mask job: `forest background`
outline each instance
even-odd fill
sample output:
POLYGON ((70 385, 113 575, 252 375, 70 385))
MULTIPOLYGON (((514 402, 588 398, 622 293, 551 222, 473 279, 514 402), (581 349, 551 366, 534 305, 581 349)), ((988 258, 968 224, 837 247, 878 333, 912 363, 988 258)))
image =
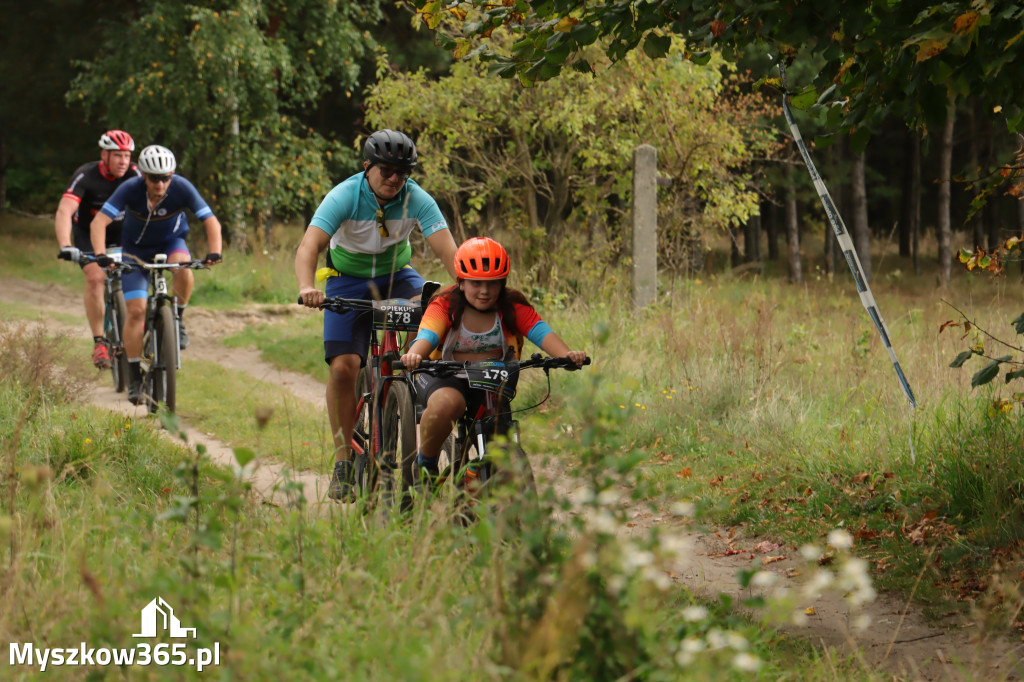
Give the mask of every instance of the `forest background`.
POLYGON ((870 47, 886 37, 864 3, 839 3, 833 17, 799 15, 779 29, 762 9, 745 15, 762 23, 758 35, 739 35, 733 23, 692 13, 690 47, 662 20, 615 21, 607 18, 629 3, 606 3, 601 16, 570 15, 567 10, 547 3, 533 24, 517 21, 517 5, 505 2, 482 23, 440 3, 334 2, 324 0, 132 4, 113 0, 83 6, 66 0, 26 5, 4 2, 0 84, 0 205, 34 213, 50 213, 72 169, 96 156, 95 141, 108 128, 127 128, 142 145, 160 142, 178 154, 180 169, 213 203, 234 249, 267 240, 274 224, 286 220, 304 225, 327 188, 359 169, 360 137, 380 126, 406 129, 417 140, 424 158, 416 178, 438 198, 458 237, 512 234, 516 253, 543 278, 565 250, 586 251, 597 266, 620 262, 628 233, 632 148, 644 142, 655 146, 660 157, 660 263, 670 271, 692 275, 709 267, 782 265, 792 282, 801 279, 816 254, 801 249, 810 234, 821 239, 820 266, 828 275, 845 266, 783 119, 771 55, 779 36, 802 40, 806 48, 789 53, 789 86, 806 137, 853 236, 869 279, 872 274, 871 250, 892 242, 920 275, 921 249, 937 250, 939 283, 948 284, 957 246, 993 250, 1023 229, 1015 164, 1021 141, 1013 131, 1020 117, 1012 96, 986 85, 986 78, 997 82, 1018 41, 1011 35, 998 62, 985 53, 981 30, 990 37, 1014 23, 984 3, 901 3, 914 19, 903 44, 870 47), (877 75, 864 74, 888 57, 886 76, 912 78, 903 94, 877 75), (730 248, 729 264, 713 263, 709 245, 725 235, 730 248), (970 64, 954 61, 989 60, 976 78, 977 93, 961 82, 970 64), (552 43, 543 59, 529 63, 522 44, 552 43), (829 40, 818 39, 814 22, 835 19, 829 40), (847 90, 818 82, 842 63, 835 80, 847 90), (496 53, 515 56, 497 64, 501 75, 519 78, 494 79, 496 53), (566 24, 543 20, 565 10, 566 24), (39 40, 36 26, 60 40, 39 40))

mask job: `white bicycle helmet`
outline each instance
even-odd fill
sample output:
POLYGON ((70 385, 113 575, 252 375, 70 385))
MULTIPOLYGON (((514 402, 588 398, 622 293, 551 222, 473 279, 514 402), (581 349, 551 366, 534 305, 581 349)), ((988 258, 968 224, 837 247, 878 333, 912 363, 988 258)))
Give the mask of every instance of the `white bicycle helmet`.
POLYGON ((99 140, 99 147, 104 150, 113 151, 134 151, 135 144, 131 136, 126 131, 114 129, 104 133, 99 140))
POLYGON ((167 148, 159 145, 151 145, 144 148, 141 152, 138 158, 138 167, 144 173, 158 175, 173 173, 176 167, 176 161, 173 152, 167 148))

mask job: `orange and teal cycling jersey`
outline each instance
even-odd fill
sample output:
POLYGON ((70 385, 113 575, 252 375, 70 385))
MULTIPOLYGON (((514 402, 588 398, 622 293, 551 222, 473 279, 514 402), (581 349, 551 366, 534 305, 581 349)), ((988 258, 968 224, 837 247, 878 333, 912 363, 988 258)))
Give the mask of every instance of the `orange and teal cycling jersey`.
MULTIPOLYGON (((524 336, 540 348, 545 338, 552 330, 548 324, 542 320, 536 310, 527 303, 513 303, 514 318, 507 322, 499 312, 495 313, 500 321, 503 332, 503 356, 507 360, 513 357, 517 359, 521 356, 524 336)), ((450 360, 459 334, 457 330, 451 334, 450 298, 443 294, 431 300, 422 317, 416 340, 423 339, 428 341, 433 349, 432 358, 450 360)))

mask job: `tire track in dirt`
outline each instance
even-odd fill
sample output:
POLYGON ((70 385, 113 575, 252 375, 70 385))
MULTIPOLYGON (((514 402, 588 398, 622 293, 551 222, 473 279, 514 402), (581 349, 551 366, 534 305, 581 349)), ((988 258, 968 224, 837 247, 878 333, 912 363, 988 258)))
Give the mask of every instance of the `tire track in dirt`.
MULTIPOLYGON (((861 632, 851 628, 854 617, 841 595, 828 592, 816 599, 805 599, 800 608, 813 610, 804 624, 782 627, 783 633, 811 641, 823 649, 827 660, 853 655, 866 669, 891 674, 902 680, 1019 680, 1024 645, 999 636, 989 636, 973 624, 948 618, 940 622, 928 621, 917 608, 885 593, 857 612, 871 617, 871 627, 861 632)), ((631 520, 620 534, 642 538, 655 526, 670 530, 691 548, 689 555, 678 560, 671 570, 671 581, 709 599, 727 593, 737 602, 756 596, 771 597, 769 588, 739 589, 736 572, 750 568, 755 559, 768 559, 758 538, 735 539, 724 532, 696 532, 681 517, 629 507, 625 508, 631 520)), ((218 339, 250 326, 310 313, 294 306, 253 305, 240 310, 212 312, 191 306, 186 319, 192 344, 186 352, 193 358, 209 361, 283 387, 303 401, 323 410, 325 385, 310 377, 279 369, 263 361, 255 348, 225 348, 218 339)), ((80 317, 83 323, 76 327, 47 322, 47 330, 65 332, 77 338, 89 338, 79 296, 60 287, 11 278, 0 278, 0 300, 27 304, 42 311, 80 317)), ((279 489, 285 466, 273 461, 260 461, 250 480, 255 493, 271 504, 288 505, 286 494, 279 489)), ((798 591, 806 567, 795 550, 778 548, 770 556, 783 557, 763 566, 777 576, 779 584, 798 591)), ((292 473, 292 479, 301 482, 310 509, 329 514, 334 504, 323 499, 330 476, 305 471, 292 473)), ((146 415, 145 409, 128 404, 125 395, 116 393, 107 381, 96 385, 89 399, 92 404, 138 418, 146 415)), ((228 466, 235 462, 231 447, 183 423, 189 446, 204 445, 212 461, 228 466)), ((537 457, 536 471, 562 494, 572 499, 580 493, 570 489, 572 479, 550 458, 537 457)))

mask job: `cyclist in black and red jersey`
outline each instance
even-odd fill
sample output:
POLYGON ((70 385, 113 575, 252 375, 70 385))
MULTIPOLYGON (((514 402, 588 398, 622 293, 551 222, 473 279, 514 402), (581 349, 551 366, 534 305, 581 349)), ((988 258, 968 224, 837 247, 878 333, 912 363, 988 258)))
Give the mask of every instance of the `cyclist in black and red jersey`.
MULTIPOLYGON (((105 271, 94 262, 80 262, 79 255, 93 252, 90 240, 90 226, 92 219, 111 195, 124 181, 141 174, 131 159, 135 146, 132 137, 123 130, 109 130, 99 138, 100 160, 84 164, 75 171, 59 203, 55 217, 56 236, 62 253, 72 261, 79 262, 86 279, 84 302, 87 317, 95 343, 92 359, 95 366, 102 369, 109 368, 111 363, 103 332, 104 308, 104 285, 105 271)), ((107 245, 120 248, 121 243, 122 214, 106 232, 107 245)))

